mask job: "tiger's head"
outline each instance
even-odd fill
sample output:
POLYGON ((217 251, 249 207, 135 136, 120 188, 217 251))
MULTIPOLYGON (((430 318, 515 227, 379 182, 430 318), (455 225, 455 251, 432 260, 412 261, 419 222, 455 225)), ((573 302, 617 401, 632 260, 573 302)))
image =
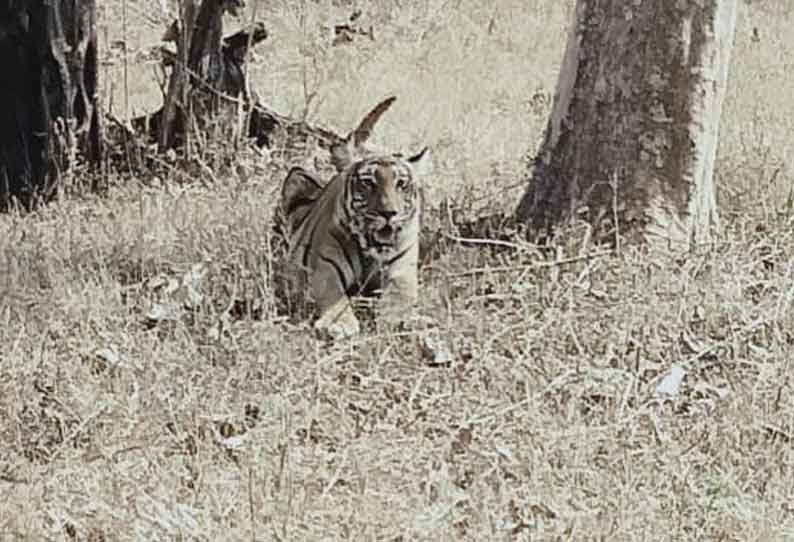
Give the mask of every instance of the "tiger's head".
POLYGON ((364 249, 371 250, 380 255, 402 249, 417 237, 420 206, 418 184, 420 178, 430 173, 432 166, 429 149, 425 148, 414 156, 406 157, 401 154, 384 154, 374 153, 365 146, 377 121, 391 106, 397 98, 389 97, 374 107, 344 141, 331 149, 332 161, 340 175, 344 176, 348 185, 346 204, 349 212, 351 232, 364 249))
POLYGON ((388 252, 402 248, 406 239, 412 239, 418 231, 419 210, 420 206, 418 180, 430 171, 430 151, 426 148, 414 156, 406 158, 399 154, 374 156, 362 159, 351 165, 348 171, 348 204, 351 220, 351 232, 356 236, 363 248, 374 249, 376 253, 388 252))

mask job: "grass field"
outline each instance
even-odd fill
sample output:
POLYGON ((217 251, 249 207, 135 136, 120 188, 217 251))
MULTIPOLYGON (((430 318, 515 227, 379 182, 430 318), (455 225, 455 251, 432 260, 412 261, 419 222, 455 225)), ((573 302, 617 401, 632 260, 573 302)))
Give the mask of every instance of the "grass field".
MULTIPOLYGON (((345 133, 375 102, 392 93, 399 99, 376 130, 376 143, 406 152, 430 145, 437 170, 426 189, 429 237, 445 232, 422 268, 419 315, 431 323, 403 333, 383 333, 373 324, 357 339, 329 345, 314 339, 309 325, 275 312, 272 293, 271 218, 280 181, 289 164, 247 152, 239 157, 248 175, 224 175, 212 184, 181 184, 169 179, 113 179, 107 196, 74 193, 29 216, 0 215, 0 542, 11 540, 661 540, 766 541, 794 539, 794 145, 794 32, 794 7, 785 0, 741 3, 716 172, 722 229, 715 244, 682 257, 623 249, 618 255, 563 242, 553 257, 521 243, 511 250, 458 244, 441 210, 451 208, 471 218, 486 211, 512 212, 524 187, 525 165, 545 125, 573 2, 510 0, 494 2, 422 0, 358 3, 375 36, 332 48, 330 28, 352 13, 350 2, 276 0, 251 7, 272 33, 253 59, 253 85, 265 102, 280 111, 345 133), (659 392, 672 384, 678 367, 686 372, 676 395, 659 392)), ((130 52, 125 99, 122 64, 103 67, 105 106, 119 116, 155 108, 160 100, 151 64, 132 53, 155 45, 164 27, 154 1, 129 1, 124 25, 120 0, 106 0, 100 9, 103 47, 125 38, 130 52)))

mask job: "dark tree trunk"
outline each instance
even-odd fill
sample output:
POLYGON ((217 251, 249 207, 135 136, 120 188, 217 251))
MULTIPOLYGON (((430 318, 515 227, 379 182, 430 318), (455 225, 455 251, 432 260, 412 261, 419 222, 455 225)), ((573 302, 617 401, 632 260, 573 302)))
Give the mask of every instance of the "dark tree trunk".
POLYGON ((123 121, 115 119, 110 134, 110 158, 131 169, 158 167, 159 160, 150 160, 149 145, 156 145, 160 152, 174 148, 185 148, 185 157, 190 158, 193 134, 202 133, 201 141, 210 142, 220 133, 222 142, 236 141, 239 136, 253 140, 258 147, 270 146, 274 139, 285 139, 284 152, 312 148, 329 149, 343 141, 342 137, 332 132, 277 113, 260 102, 254 93, 248 90, 245 58, 249 49, 269 37, 263 23, 222 38, 222 16, 225 11, 233 12, 243 6, 242 0, 204 0, 199 6, 196 0, 183 0, 180 20, 173 23, 162 37, 163 41, 176 43, 176 52, 161 48, 163 64, 171 70, 163 108, 147 115, 130 120, 131 128, 123 121))
POLYGON ((0 89, 0 209, 6 210, 15 203, 29 210, 39 200, 49 198, 54 192, 60 172, 68 163, 72 150, 80 150, 90 163, 98 164, 101 159, 101 143, 99 113, 97 106, 97 60, 94 0, 88 0, 0 0, 0 65, 5 73, 0 89))
POLYGON ((719 121, 735 27, 736 0, 626 2, 622 0, 577 0, 576 13, 559 76, 552 113, 539 153, 533 164, 531 183, 516 212, 519 220, 528 224, 531 236, 545 236, 552 227, 568 219, 582 219, 592 225, 595 237, 620 242, 621 237, 645 242, 657 240, 682 247, 708 240, 712 226, 717 224, 713 178, 719 121))
POLYGON ((187 142, 192 129, 206 130, 210 123, 220 127, 222 131, 234 133, 240 99, 248 113, 246 135, 256 137, 260 146, 266 143, 265 131, 272 130, 276 123, 275 118, 268 118, 255 108, 255 100, 248 95, 244 61, 248 47, 266 39, 267 33, 262 24, 257 24, 251 32, 242 31, 223 39, 222 15, 225 11, 234 12, 243 6, 242 0, 204 0, 198 8, 193 0, 184 0, 180 21, 172 26, 163 38, 177 43, 177 52, 174 57, 166 59, 172 70, 163 109, 150 117, 149 124, 157 135, 159 149, 163 150, 187 142))
POLYGON ((51 11, 42 0, 0 1, 0 65, 5 73, 0 84, 0 210, 6 210, 15 202, 26 208, 31 206, 40 192, 45 189, 48 165, 48 143, 49 113, 45 88, 45 65, 48 54, 48 27, 51 11))

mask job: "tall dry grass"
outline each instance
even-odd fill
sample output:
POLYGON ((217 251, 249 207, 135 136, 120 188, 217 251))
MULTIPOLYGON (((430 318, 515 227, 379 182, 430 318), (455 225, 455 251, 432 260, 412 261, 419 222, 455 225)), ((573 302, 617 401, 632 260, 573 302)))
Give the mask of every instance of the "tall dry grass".
MULTIPOLYGON (((247 174, 222 176, 211 184, 183 184, 169 178, 112 179, 108 196, 73 194, 31 215, 0 218, 0 540, 787 540, 794 536, 791 366, 794 350, 794 252, 791 138, 794 128, 790 59, 794 14, 784 1, 742 4, 717 170, 723 229, 716 244, 681 257, 635 251, 607 254, 569 240, 550 256, 528 246, 461 245, 446 213, 511 212, 522 189, 525 157, 543 132, 571 3, 415 0, 359 4, 377 39, 331 48, 328 27, 349 17, 348 2, 262 2, 255 7, 273 35, 258 51, 253 68, 255 88, 274 108, 344 132, 378 99, 394 92, 399 101, 377 130, 377 143, 409 151, 429 144, 435 153, 437 174, 427 187, 428 237, 439 239, 422 271, 421 321, 412 332, 385 333, 372 322, 360 338, 336 344, 316 342, 305 324, 284 317, 272 295, 271 215, 281 176, 289 164, 242 151, 237 159, 247 174), (664 395, 674 366, 686 371, 677 395, 664 395)), ((155 44, 160 31, 152 2, 129 3, 128 51, 155 44)), ((132 110, 153 106, 158 98, 151 65, 132 57, 129 76, 132 110)), ((102 6, 109 42, 120 38, 119 1, 102 6)), ((120 88, 107 82, 105 98, 119 104, 120 88)), ((106 67, 111 82, 120 78, 119 66, 106 67)))

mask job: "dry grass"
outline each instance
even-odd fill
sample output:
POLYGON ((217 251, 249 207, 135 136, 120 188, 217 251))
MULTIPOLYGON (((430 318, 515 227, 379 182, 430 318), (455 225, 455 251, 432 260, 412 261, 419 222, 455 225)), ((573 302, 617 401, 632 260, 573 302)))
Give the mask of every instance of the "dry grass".
MULTIPOLYGON (((790 57, 794 13, 783 0, 742 5, 717 168, 724 231, 716 244, 682 258, 624 250, 620 255, 599 255, 573 242, 561 243, 558 255, 543 255, 527 245, 509 251, 441 242, 423 269, 420 314, 436 323, 401 335, 371 329, 356 340, 331 345, 314 341, 305 324, 283 319, 274 308, 269 234, 274 197, 285 165, 242 153, 249 180, 227 176, 209 186, 143 179, 113 183, 107 197, 72 195, 29 217, 0 216, 0 540, 10 540, 764 540, 794 538, 794 402, 792 395, 794 344, 794 210, 792 206, 794 103, 783 89, 794 88, 790 57), (660 396, 656 387, 675 365, 687 370, 677 397, 660 396)), ((563 43, 568 3, 503 1, 489 7, 474 1, 417 0, 361 5, 377 39, 333 48, 320 27, 344 20, 351 9, 318 2, 277 1, 256 6, 272 31, 255 64, 255 87, 275 108, 346 131, 377 99, 394 92, 400 99, 378 129, 379 142, 408 150, 428 143, 435 152, 438 175, 428 190, 429 230, 456 233, 437 211, 445 197, 454 209, 511 211, 518 200, 524 155, 541 135, 563 43)), ((156 43, 158 29, 141 16, 156 3, 131 3, 130 48, 156 43)), ((157 102, 150 65, 131 65, 132 108, 157 102)), ((104 5, 109 39, 119 39, 118 0, 104 5)), ((117 66, 106 73, 118 82, 117 66)))

